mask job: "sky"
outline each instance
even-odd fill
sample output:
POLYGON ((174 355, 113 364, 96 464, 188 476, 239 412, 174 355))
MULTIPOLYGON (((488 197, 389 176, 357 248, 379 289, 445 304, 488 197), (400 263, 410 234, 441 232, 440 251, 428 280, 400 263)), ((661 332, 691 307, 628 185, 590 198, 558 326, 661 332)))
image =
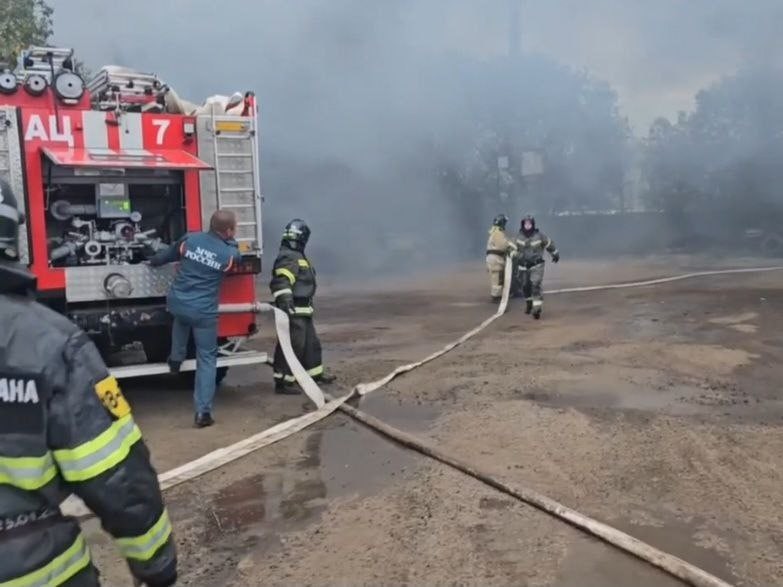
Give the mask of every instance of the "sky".
POLYGON ((368 30, 382 39, 387 34, 423 53, 452 52, 489 56, 507 52, 509 2, 521 5, 521 45, 524 51, 543 53, 573 67, 583 68, 613 85, 619 95, 622 112, 628 116, 636 134, 643 135, 656 116, 676 117, 678 111, 691 109, 695 92, 735 70, 746 59, 783 58, 783 38, 778 29, 783 20, 783 0, 417 0, 362 0, 363 6, 341 0, 236 0, 227 4, 204 0, 137 0, 120 3, 95 0, 54 0, 56 41, 75 46, 80 55, 92 65, 107 60, 150 68, 166 75, 176 87, 196 88, 212 74, 217 82, 240 83, 218 73, 192 71, 187 56, 209 51, 221 54, 221 60, 246 61, 249 69, 259 60, 277 59, 284 54, 283 66, 290 65, 290 50, 305 36, 313 40, 326 29, 341 31, 347 45, 358 31, 368 30), (186 62, 197 80, 188 77, 182 67, 186 62))

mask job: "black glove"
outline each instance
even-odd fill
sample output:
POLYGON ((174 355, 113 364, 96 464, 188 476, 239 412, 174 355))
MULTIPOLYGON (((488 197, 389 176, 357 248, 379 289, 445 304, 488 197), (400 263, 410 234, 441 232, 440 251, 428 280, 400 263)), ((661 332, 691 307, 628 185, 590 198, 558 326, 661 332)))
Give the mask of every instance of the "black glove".
POLYGON ((284 295, 277 298, 276 302, 276 306, 281 310, 292 316, 295 312, 295 307, 293 298, 289 295, 284 295))
POLYGON ((559 252, 555 252, 557 253, 552 254, 552 260, 554 263, 558 263, 560 259, 560 255, 559 252))

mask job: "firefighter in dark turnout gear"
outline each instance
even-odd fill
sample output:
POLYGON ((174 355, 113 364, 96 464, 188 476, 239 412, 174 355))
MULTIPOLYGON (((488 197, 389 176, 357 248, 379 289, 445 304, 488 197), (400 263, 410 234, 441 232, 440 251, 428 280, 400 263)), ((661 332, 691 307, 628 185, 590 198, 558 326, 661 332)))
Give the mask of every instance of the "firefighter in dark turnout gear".
MULTIPOLYGON (((317 381, 324 383, 332 383, 336 378, 324 372, 321 344, 313 323, 314 308, 313 301, 316 291, 316 273, 309 260, 303 253, 311 232, 304 220, 294 219, 286 226, 278 256, 275 260, 270 288, 277 307, 289 314, 291 343, 297 357, 309 374, 317 381)), ((299 392, 293 386, 295 381, 278 342, 275 352, 273 365, 276 393, 294 394, 299 392)))
POLYGON ((549 253, 554 263, 559 262, 560 255, 553 241, 537 229, 535 219, 531 216, 527 216, 521 221, 520 231, 516 240, 518 255, 516 271, 517 290, 521 289, 526 301, 526 313, 531 314, 538 320, 541 316, 543 305, 542 285, 545 265, 544 251, 549 253))
POLYGON ((18 260, 18 224, 23 221, 7 183, 0 182, 0 375, 0 577, 2 587, 93 587, 101 584, 76 520, 62 516, 59 506, 71 493, 76 493, 101 520, 103 528, 111 535, 137 581, 152 587, 174 585, 177 575, 177 561, 169 518, 163 504, 157 477, 129 406, 89 338, 63 316, 33 301, 35 278, 18 260))

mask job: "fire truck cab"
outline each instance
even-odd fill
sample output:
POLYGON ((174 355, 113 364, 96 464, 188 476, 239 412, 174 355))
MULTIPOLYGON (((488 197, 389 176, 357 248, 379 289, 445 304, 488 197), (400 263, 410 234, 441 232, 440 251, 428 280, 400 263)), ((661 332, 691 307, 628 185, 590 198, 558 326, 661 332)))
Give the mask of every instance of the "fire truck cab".
MULTIPOLYGON (((165 298, 177 269, 175 264, 154 269, 144 262, 187 232, 207 229, 211 214, 218 208, 234 210, 238 218, 237 239, 243 260, 224 280, 220 303, 251 303, 255 301, 255 276, 261 271, 262 241, 257 109, 253 93, 199 107, 184 104, 157 76, 112 66, 105 67, 87 84, 74 69, 72 50, 35 46, 22 53, 16 70, 0 72, 0 173, 20 195, 28 221, 21 233, 21 256, 37 277, 40 300, 68 316, 91 336, 106 357, 134 342, 142 344, 148 363, 112 368, 118 377, 166 372, 170 340, 170 317, 165 310, 165 298)), ((242 341, 257 331, 254 313, 220 316, 221 367, 265 361, 267 355, 240 350, 242 341)), ((183 370, 193 370, 195 361, 186 361, 183 370)))

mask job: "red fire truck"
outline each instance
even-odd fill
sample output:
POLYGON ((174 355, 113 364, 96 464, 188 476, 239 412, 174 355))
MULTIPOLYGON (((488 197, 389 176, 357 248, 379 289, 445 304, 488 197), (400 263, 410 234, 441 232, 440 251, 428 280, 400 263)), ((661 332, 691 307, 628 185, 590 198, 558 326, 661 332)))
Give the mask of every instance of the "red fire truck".
MULTIPOLYGON (((201 231, 217 208, 232 209, 238 216, 237 238, 244 261, 225 279, 220 303, 250 303, 255 301, 255 275, 261 271, 262 246, 257 107, 251 92, 228 104, 215 102, 199 108, 187 108, 157 76, 116 67, 103 68, 87 85, 74 69, 72 50, 36 46, 23 52, 16 69, 0 72, 0 173, 20 195, 28 219, 21 236, 22 257, 37 277, 40 300, 66 315, 90 335, 106 357, 134 343, 143 347, 148 362, 113 368, 118 377, 166 372, 171 320, 165 310, 165 298, 177 267, 152 268, 144 261, 188 231, 201 231)), ((243 351, 240 344, 257 330, 254 313, 222 315, 218 326, 221 347, 220 367, 266 361, 266 354, 243 351)), ((192 360, 183 365, 184 371, 195 368, 192 360)))

